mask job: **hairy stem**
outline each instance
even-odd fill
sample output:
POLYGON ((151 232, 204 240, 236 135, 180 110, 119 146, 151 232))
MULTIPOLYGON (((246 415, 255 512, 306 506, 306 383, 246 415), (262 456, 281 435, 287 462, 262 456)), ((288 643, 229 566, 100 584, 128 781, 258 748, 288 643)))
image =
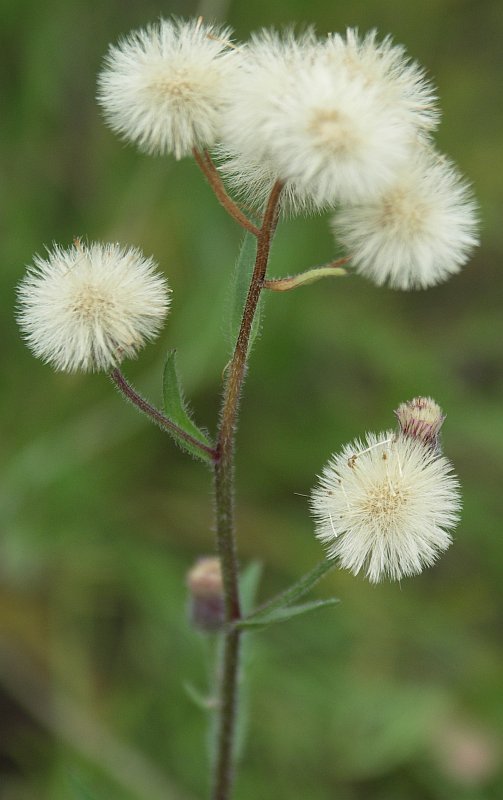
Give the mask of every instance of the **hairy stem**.
POLYGON ((234 443, 240 396, 244 380, 252 326, 268 264, 272 239, 278 218, 278 204, 282 186, 281 182, 277 182, 272 189, 258 236, 256 259, 242 318, 240 329, 231 362, 228 368, 222 403, 217 449, 219 458, 215 463, 215 488, 217 547, 221 562, 224 588, 226 621, 228 625, 225 632, 223 664, 220 680, 218 740, 212 795, 213 800, 228 800, 231 792, 237 699, 240 634, 239 629, 232 627, 232 623, 240 619, 240 610, 238 580, 238 567, 234 515, 234 443))
POLYGON ((112 381, 124 397, 139 409, 145 415, 162 428, 175 434, 185 441, 211 457, 214 462, 218 460, 218 451, 208 446, 185 431, 142 397, 126 379, 119 369, 116 368, 111 371, 110 376, 112 381))
POLYGON ((260 235, 260 229, 251 222, 227 193, 219 173, 207 151, 201 152, 194 148, 193 153, 196 162, 208 181, 217 199, 229 214, 232 217, 245 229, 257 237, 260 235))

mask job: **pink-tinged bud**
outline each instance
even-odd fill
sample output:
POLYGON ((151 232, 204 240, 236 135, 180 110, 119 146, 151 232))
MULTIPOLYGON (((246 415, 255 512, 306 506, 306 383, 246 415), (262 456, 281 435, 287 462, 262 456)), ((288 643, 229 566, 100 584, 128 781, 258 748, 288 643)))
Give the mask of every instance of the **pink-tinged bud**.
POLYGON ((432 398, 422 397, 417 397, 410 401, 401 404, 395 412, 399 423, 400 430, 402 434, 411 438, 423 441, 426 444, 435 448, 438 447, 438 435, 445 418, 441 408, 432 398))
POLYGON ((187 584, 190 594, 190 617, 192 625, 197 629, 206 632, 216 632, 222 628, 224 620, 224 607, 223 586, 220 560, 216 557, 201 557, 187 574, 187 584))

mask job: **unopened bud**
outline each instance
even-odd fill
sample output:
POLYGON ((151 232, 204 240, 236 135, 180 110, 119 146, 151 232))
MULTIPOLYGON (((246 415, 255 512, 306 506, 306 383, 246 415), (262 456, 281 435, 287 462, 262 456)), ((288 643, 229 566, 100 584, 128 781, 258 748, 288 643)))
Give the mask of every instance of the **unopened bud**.
POLYGON ((434 448, 438 447, 438 438, 440 429, 444 421, 445 417, 439 405, 432 398, 418 397, 410 401, 401 404, 395 413, 398 419, 400 430, 403 435, 420 440, 434 448))
POLYGON ((198 560, 187 575, 187 584, 190 594, 190 617, 193 626, 199 630, 207 632, 216 632, 223 626, 224 618, 224 603, 221 567, 219 557, 203 557, 198 560))

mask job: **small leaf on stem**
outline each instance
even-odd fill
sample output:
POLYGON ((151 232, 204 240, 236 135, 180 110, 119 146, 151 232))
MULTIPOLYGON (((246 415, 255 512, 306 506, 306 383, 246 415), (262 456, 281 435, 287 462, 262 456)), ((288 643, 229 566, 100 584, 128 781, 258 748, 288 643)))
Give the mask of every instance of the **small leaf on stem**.
POLYGON ((341 266, 349 260, 344 258, 330 264, 313 268, 301 273, 291 276, 279 279, 272 279, 264 281, 264 288, 278 292, 288 291, 317 281, 325 277, 338 277, 348 275, 347 271, 341 266))
MULTIPOLYGON (((176 350, 172 349, 168 351, 164 368, 163 379, 163 403, 165 412, 174 423, 184 432, 207 447, 212 448, 212 443, 207 434, 199 428, 192 420, 186 404, 176 368, 176 350)), ((182 448, 190 454, 211 464, 213 463, 210 455, 177 434, 174 430, 168 431, 182 448)))
POLYGON ((303 604, 283 607, 274 609, 269 612, 265 611, 260 614, 254 615, 249 618, 237 622, 235 626, 243 629, 264 628, 276 623, 287 621, 293 617, 302 615, 318 609, 334 605, 340 602, 339 598, 333 598, 311 601, 303 604))
POLYGON ((268 614, 274 610, 289 606, 298 600, 310 591, 319 580, 329 571, 335 567, 335 561, 328 559, 324 559, 291 586, 262 605, 247 617, 247 621, 263 615, 268 614))

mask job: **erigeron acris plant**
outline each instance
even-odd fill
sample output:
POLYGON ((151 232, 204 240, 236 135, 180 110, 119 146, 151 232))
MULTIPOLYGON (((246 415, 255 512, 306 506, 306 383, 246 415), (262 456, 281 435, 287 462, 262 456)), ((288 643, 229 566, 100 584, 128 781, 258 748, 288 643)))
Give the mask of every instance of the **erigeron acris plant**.
POLYGON ((133 247, 77 241, 67 249, 58 246, 37 257, 19 287, 19 325, 33 353, 60 371, 107 371, 123 396, 213 471, 216 518, 216 556, 195 565, 188 577, 194 625, 223 639, 216 713, 218 717, 211 794, 213 800, 225 800, 231 796, 234 767, 241 637, 246 631, 330 604, 333 600, 298 603, 320 577, 336 565, 367 576, 372 582, 417 574, 449 546, 461 505, 458 483, 438 441, 444 414, 432 398, 417 398, 398 407, 398 428, 354 440, 330 459, 310 497, 316 535, 326 547, 326 557, 294 585, 247 615, 242 614, 234 513, 234 448, 239 406, 261 296, 267 291, 288 291, 328 276, 356 273, 397 289, 427 289, 461 270, 477 242, 476 208, 469 187, 452 163, 436 151, 432 137, 440 117, 433 88, 419 65, 409 60, 403 48, 372 33, 362 37, 354 30, 320 39, 311 29, 302 36, 263 30, 243 45, 231 42, 231 31, 194 20, 163 19, 111 46, 99 78, 98 100, 113 131, 153 156, 193 157, 222 205, 246 233, 237 267, 247 284, 245 293, 235 292, 238 323, 232 357, 224 373, 222 401, 215 439, 198 427, 187 410, 171 350, 164 368, 164 410, 155 408, 124 378, 119 365, 160 332, 169 308, 168 284, 152 260, 133 247), (271 244, 282 215, 329 212, 337 241, 347 252, 337 261, 273 281, 267 275, 271 244))

